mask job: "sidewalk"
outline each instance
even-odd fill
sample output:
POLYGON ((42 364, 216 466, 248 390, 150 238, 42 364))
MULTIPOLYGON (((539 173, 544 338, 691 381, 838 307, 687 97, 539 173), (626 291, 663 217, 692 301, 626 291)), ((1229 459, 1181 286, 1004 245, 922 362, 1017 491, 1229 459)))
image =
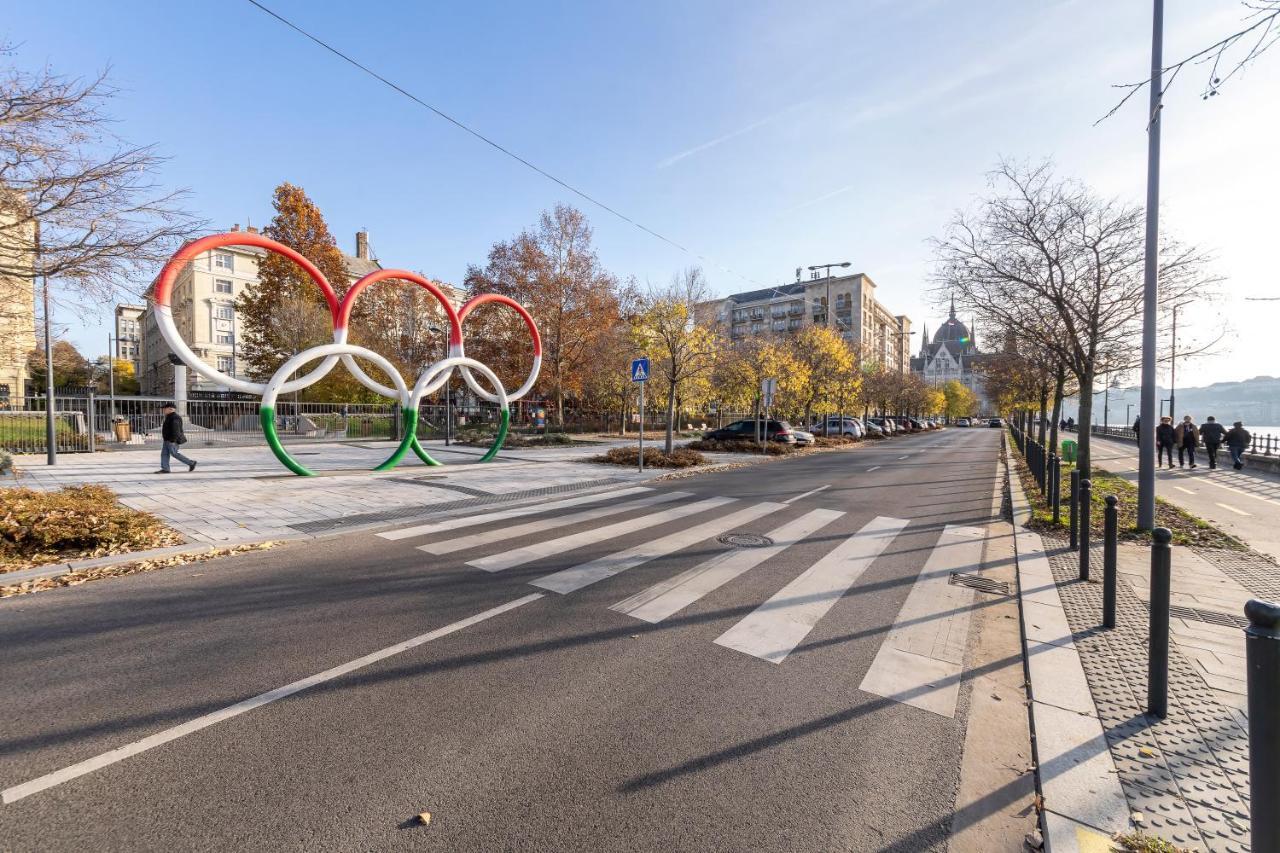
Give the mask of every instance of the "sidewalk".
MULTIPOLYGON (((1172 549, 1172 605, 1168 716, 1163 721, 1145 715, 1150 549, 1122 542, 1118 551, 1117 628, 1102 630, 1102 542, 1091 548, 1092 583, 1078 580, 1078 553, 1069 549, 1065 538, 1052 533, 1041 537, 1019 528, 1019 570, 1029 659, 1033 653, 1032 642, 1052 621, 1037 598, 1045 579, 1023 555, 1023 541, 1033 553, 1038 542, 1050 569, 1054 596, 1061 609, 1089 694, 1082 714, 1099 722, 1109 758, 1129 811, 1143 817, 1138 826, 1183 848, 1210 851, 1248 851, 1249 845, 1248 742, 1242 607, 1247 599, 1273 593, 1280 570, 1259 554, 1182 548, 1172 549)), ((1050 674, 1033 662, 1030 667, 1033 699, 1062 694, 1061 672, 1050 674)), ((1048 825, 1050 849, 1087 850, 1086 841, 1048 825)), ((1095 817, 1067 813, 1063 816, 1083 826, 1111 832, 1119 815, 1111 813, 1112 826, 1095 817)), ((1044 784, 1046 813, 1056 813, 1049 779, 1044 784)), ((1036 721, 1038 742, 1053 717, 1036 721)), ((1037 750, 1042 773, 1052 758, 1037 750)), ((1015 496, 1022 491, 1014 478, 1015 496)))
MULTIPOLYGON (((222 545, 336 532, 348 527, 405 518, 436 511, 651 480, 668 472, 584 463, 588 459, 624 442, 601 442, 589 446, 503 451, 491 463, 475 464, 485 449, 424 442, 425 448, 445 465, 429 468, 411 456, 390 472, 370 473, 394 448, 387 442, 306 445, 290 449, 300 462, 318 473, 317 477, 298 477, 283 468, 267 447, 201 448, 189 452, 200 464, 191 474, 178 464, 171 475, 154 475, 159 460, 136 452, 60 455, 57 466, 47 467, 43 456, 17 456, 14 463, 21 472, 16 484, 44 490, 85 483, 100 483, 114 490, 124 505, 154 513, 193 542, 222 545)), ((708 454, 714 463, 752 461, 733 454, 708 454)))
MULTIPOLYGON (((1160 468, 1157 473, 1157 496, 1215 524, 1248 544, 1252 548, 1280 563, 1280 477, 1251 466, 1239 472, 1232 469, 1228 455, 1222 450, 1219 454, 1219 469, 1209 470, 1204 450, 1199 448, 1196 468, 1160 468)), ((1093 465, 1119 474, 1136 483, 1138 464, 1136 444, 1093 436, 1093 465)))

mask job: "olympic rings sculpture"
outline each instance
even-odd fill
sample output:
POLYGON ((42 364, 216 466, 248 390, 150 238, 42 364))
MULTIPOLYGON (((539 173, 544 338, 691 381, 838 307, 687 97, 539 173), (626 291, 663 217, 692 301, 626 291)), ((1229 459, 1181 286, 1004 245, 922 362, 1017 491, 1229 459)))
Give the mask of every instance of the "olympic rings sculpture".
POLYGON ((279 394, 301 390, 322 380, 340 360, 360 383, 376 393, 396 400, 400 404, 404 436, 392 454, 373 471, 393 469, 411 449, 426 465, 437 466, 441 464, 427 453, 416 436, 420 400, 444 386, 456 369, 476 396, 500 406, 500 423, 494 442, 480 461, 489 462, 501 448, 510 425, 510 404, 529 393, 540 373, 541 343, 537 326, 525 307, 504 295, 478 294, 456 310, 436 285, 418 274, 398 269, 378 269, 354 282, 341 300, 320 270, 299 252, 257 233, 234 232, 206 236, 183 247, 168 261, 158 277, 152 296, 158 328, 172 352, 200 377, 230 390, 261 396, 260 423, 272 452, 286 468, 303 477, 315 474, 295 460, 281 444, 275 422, 275 404, 279 394), (289 358, 266 383, 251 382, 221 373, 195 354, 180 335, 174 322, 170 303, 174 284, 183 267, 205 252, 232 245, 257 247, 286 257, 300 266, 321 291, 333 319, 333 343, 311 347, 289 358), (408 281, 425 289, 441 304, 449 324, 448 356, 426 367, 411 388, 390 361, 369 349, 348 343, 348 327, 356 299, 369 285, 386 280, 408 281), (471 310, 489 301, 513 308, 525 322, 533 343, 533 361, 528 377, 515 393, 508 393, 492 369, 465 355, 462 325, 471 310), (393 386, 384 385, 368 375, 355 360, 354 356, 365 358, 385 373, 393 386), (321 362, 303 376, 288 379, 295 371, 317 360, 321 362), (473 370, 490 383, 492 391, 485 389, 474 377, 473 370))

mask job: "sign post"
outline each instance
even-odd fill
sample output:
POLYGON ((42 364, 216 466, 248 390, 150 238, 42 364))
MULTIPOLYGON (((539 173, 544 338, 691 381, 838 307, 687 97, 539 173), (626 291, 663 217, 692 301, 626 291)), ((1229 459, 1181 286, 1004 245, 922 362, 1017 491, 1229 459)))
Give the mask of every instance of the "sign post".
POLYGON ((762 443, 767 440, 767 433, 769 417, 768 413, 773 403, 776 392, 777 384, 776 378, 764 378, 761 384, 761 402, 763 421, 757 421, 757 442, 762 443))
POLYGON ((643 455, 644 445, 645 386, 649 378, 650 372, 650 365, 648 357, 640 357, 632 361, 631 368, 631 380, 639 384, 639 436, 638 471, 643 474, 644 466, 643 455))

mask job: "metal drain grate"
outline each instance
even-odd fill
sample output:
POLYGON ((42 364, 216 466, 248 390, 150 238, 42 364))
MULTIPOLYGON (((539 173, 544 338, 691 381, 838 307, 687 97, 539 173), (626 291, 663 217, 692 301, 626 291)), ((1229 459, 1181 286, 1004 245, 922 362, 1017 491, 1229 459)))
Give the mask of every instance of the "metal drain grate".
POLYGON ((774 545, 774 540, 766 536, 746 533, 730 533, 718 537, 716 541, 728 546, 738 548, 756 548, 774 545))
POLYGON ((385 479, 389 481, 430 487, 453 491, 469 495, 473 497, 487 497, 494 496, 492 492, 482 490, 458 484, 450 483, 428 477, 417 478, 413 477, 391 477, 385 479))
POLYGON ((1178 605, 1170 605, 1170 614, 1171 618, 1179 618, 1219 625, 1227 627, 1246 628, 1249 624, 1246 617, 1178 605))
POLYGON ((960 572, 951 572, 949 578, 949 584, 964 586, 986 593, 1009 596, 1010 592, 1008 582, 994 580, 980 575, 960 572))

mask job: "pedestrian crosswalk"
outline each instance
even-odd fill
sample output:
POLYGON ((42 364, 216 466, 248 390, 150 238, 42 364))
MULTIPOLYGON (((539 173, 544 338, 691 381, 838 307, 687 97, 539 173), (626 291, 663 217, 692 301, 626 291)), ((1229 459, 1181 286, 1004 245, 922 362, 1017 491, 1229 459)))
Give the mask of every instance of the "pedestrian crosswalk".
MULTIPOLYGON (((415 548, 431 555, 461 554, 466 565, 492 573, 543 562, 559 562, 551 572, 522 574, 534 588, 565 596, 647 565, 654 581, 609 606, 611 611, 651 625, 665 622, 771 560, 777 566, 809 564, 712 640, 714 645, 778 665, 788 659, 908 525, 908 520, 880 515, 856 527, 842 510, 806 507, 804 501, 749 501, 725 496, 701 497, 685 491, 636 487, 411 526, 378 534, 388 540, 429 539, 415 548), (674 560, 688 565, 687 551, 705 554, 708 542, 714 553, 670 576, 660 569, 674 560), (759 547, 734 547, 714 541, 725 534, 749 532, 759 547)), ((949 526, 941 533, 860 689, 948 716, 954 713, 973 590, 948 585, 949 571, 974 571, 981 558, 984 528, 949 526)))

